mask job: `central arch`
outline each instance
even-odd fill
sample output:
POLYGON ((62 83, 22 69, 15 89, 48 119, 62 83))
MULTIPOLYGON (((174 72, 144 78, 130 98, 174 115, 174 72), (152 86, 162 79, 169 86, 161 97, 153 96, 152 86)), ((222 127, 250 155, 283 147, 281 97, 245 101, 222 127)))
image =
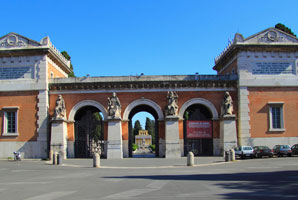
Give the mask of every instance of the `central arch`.
POLYGON ((129 120, 129 115, 132 110, 133 109, 138 106, 142 105, 146 105, 153 108, 157 114, 158 118, 158 120, 162 120, 164 119, 164 115, 159 105, 154 102, 154 101, 147 99, 138 99, 129 104, 126 108, 123 115, 123 120, 129 120))
POLYGON ((154 136, 155 140, 155 156, 159 158, 159 144, 160 140, 159 133, 159 121, 164 119, 164 116, 160 106, 151 100, 147 99, 138 99, 129 104, 126 108, 123 115, 123 120, 128 121, 128 147, 127 145, 128 151, 128 156, 132 158, 132 146, 135 141, 133 141, 133 130, 132 119, 134 115, 140 112, 147 112, 149 113, 153 116, 155 120, 154 124, 155 124, 154 136))

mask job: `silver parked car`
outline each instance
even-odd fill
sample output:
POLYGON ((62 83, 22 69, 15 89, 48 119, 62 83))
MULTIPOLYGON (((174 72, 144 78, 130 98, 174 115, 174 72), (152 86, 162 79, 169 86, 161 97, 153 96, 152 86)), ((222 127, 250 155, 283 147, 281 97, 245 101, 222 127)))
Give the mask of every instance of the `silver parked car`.
POLYGON ((241 158, 244 158, 248 157, 253 158, 254 156, 254 152, 252 147, 250 146, 240 146, 234 149, 235 151, 235 155, 241 158))

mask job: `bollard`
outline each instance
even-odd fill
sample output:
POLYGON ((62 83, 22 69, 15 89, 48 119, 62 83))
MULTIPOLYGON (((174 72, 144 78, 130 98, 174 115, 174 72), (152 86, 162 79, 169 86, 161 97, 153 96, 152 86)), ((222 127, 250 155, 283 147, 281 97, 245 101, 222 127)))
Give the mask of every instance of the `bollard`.
POLYGON ((229 151, 225 151, 225 162, 229 162, 231 159, 230 160, 230 155, 229 151))
POLYGON ((236 160, 235 157, 235 150, 234 149, 230 149, 230 159, 231 161, 235 161, 236 160))
POLYGON ((62 163, 62 157, 60 153, 57 153, 57 165, 61 165, 62 163))
POLYGON ((96 168, 100 168, 100 158, 99 153, 94 153, 93 158, 93 167, 96 168))
POLYGON ((53 154, 53 160, 52 158, 53 164, 54 165, 58 164, 57 163, 57 153, 55 151, 53 154))
POLYGON ((51 161, 53 158, 53 150, 50 150, 49 153, 49 160, 51 161))
POLYGON ((194 156, 193 152, 189 152, 187 156, 187 166, 194 166, 194 156))

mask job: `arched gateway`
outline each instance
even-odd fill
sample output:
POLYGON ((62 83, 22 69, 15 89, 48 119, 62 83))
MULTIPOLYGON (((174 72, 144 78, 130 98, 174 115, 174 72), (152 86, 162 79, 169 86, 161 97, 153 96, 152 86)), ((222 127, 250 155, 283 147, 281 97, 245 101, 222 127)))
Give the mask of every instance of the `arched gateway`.
POLYGON ((155 151, 155 156, 158 157, 162 157, 163 153, 158 151, 164 147, 162 147, 163 143, 163 139, 159 137, 159 123, 157 122, 164 120, 164 116, 162 110, 159 105, 151 100, 142 98, 137 100, 136 100, 129 104, 126 108, 123 115, 123 119, 124 121, 128 121, 128 144, 124 144, 124 156, 127 157, 127 156, 132 157, 132 145, 134 142, 133 138, 133 133, 132 129, 133 127, 132 123, 132 119, 135 114, 139 112, 147 112, 151 114, 154 117, 155 121, 155 138, 155 144, 154 144, 156 148, 155 151))
POLYGON ((181 118, 183 115, 183 132, 184 156, 190 151, 194 153, 197 157, 198 155, 207 156, 213 155, 214 153, 213 149, 217 149, 213 147, 214 142, 214 136, 213 121, 218 119, 218 113, 214 105, 209 101, 205 99, 199 98, 195 98, 189 100, 183 104, 180 110, 179 115, 181 118))
POLYGON ((92 143, 90 139, 90 133, 81 137, 77 124, 84 123, 81 122, 88 110, 92 113, 101 113, 101 137, 103 155, 109 159, 123 158, 132 156, 132 145, 133 141, 132 132, 132 117, 139 112, 147 112, 153 116, 155 121, 155 156, 168 158, 185 156, 189 150, 196 151, 196 155, 215 155, 221 153, 220 139, 219 118, 220 107, 225 92, 229 91, 234 99, 236 99, 235 81, 229 76, 193 76, 153 76, 131 77, 97 77, 86 79, 77 78, 73 79, 69 78, 62 81, 56 78, 54 82, 50 84, 50 111, 53 112, 56 100, 58 95, 62 95, 65 101, 68 119, 67 124, 67 157, 85 157, 81 155, 90 155, 90 147, 92 143), (207 120, 211 128, 211 138, 189 138, 189 133, 187 127, 187 122, 192 120, 195 121, 202 121, 207 120), (108 115, 108 99, 114 95, 116 95, 120 102, 119 107, 119 115, 114 117, 108 115), (177 111, 171 113, 167 112, 170 104, 169 94, 173 91, 177 99, 177 111), (190 118, 186 119, 186 112, 190 113, 195 112, 190 118), (80 147, 82 142, 86 147, 80 147), (81 150, 88 153, 80 152, 81 150))

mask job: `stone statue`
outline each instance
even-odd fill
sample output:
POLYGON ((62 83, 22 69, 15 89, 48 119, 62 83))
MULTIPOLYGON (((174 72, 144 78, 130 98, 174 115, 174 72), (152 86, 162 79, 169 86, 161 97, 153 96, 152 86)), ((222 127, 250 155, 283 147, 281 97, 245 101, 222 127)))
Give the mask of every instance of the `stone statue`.
POLYGON ((117 96, 116 95, 115 91, 110 99, 110 97, 108 97, 108 115, 113 118, 118 117, 120 118, 121 116, 121 105, 119 100, 117 96))
POLYGON ((168 106, 166 108, 166 116, 177 116, 178 114, 178 96, 176 92, 172 91, 168 91, 167 97, 168 101, 168 106))
POLYGON ((222 105, 222 111, 221 115, 223 116, 228 115, 232 115, 233 113, 233 106, 232 102, 233 102, 231 97, 229 93, 230 92, 225 92, 224 97, 224 99, 222 105))
POLYGON ((53 119, 62 119, 66 120, 66 109, 64 99, 63 100, 62 95, 58 95, 58 99, 56 101, 56 106, 54 111, 54 115, 53 119))

